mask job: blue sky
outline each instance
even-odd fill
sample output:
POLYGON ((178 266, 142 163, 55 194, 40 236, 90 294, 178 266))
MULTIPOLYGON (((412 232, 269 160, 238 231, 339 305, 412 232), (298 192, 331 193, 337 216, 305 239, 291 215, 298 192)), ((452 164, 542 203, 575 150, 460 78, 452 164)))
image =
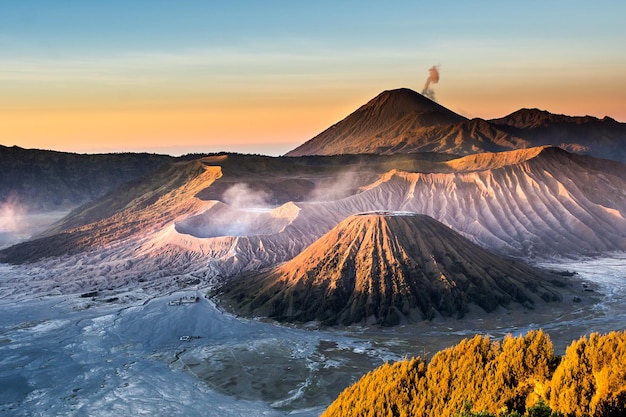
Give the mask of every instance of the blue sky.
POLYGON ((626 24, 626 2, 536 1, 412 2, 348 1, 339 2, 249 1, 27 1, 5 1, 0 10, 0 118, 11 122, 0 128, 0 144, 82 151, 115 150, 179 150, 250 149, 255 151, 271 145, 277 154, 288 150, 339 120, 384 89, 407 87, 420 91, 432 65, 441 64, 441 82, 434 87, 440 104, 469 117, 497 118, 523 107, 538 107, 555 113, 609 115, 626 122, 626 24))

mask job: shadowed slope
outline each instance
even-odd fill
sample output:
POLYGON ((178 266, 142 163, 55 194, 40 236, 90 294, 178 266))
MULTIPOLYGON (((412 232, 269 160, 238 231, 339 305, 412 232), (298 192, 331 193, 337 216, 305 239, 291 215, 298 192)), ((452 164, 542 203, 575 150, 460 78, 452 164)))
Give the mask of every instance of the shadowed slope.
POLYGON ((462 317, 473 303, 488 312, 515 302, 529 308, 539 299, 546 301, 558 300, 559 296, 546 273, 488 252, 430 217, 411 213, 384 213, 360 214, 348 218, 318 240, 289 262, 261 273, 253 273, 237 277, 225 285, 220 296, 233 303, 236 309, 246 315, 268 316, 277 320, 303 322, 318 320, 326 324, 348 324, 374 320, 383 325, 398 324, 403 317, 420 320, 443 316, 462 317))
POLYGON ((348 154, 365 153, 393 153, 394 148, 399 152, 407 152, 406 139, 415 135, 416 131, 426 128, 441 126, 463 122, 465 118, 449 110, 412 90, 403 88, 394 90, 385 91, 358 109, 347 117, 297 148, 286 154, 288 156, 348 154))
POLYGON ((79 154, 35 149, 24 149, 16 146, 8 147, 0 145, 0 204, 8 201, 19 205, 22 209, 30 211, 43 211, 66 210, 96 199, 127 182, 152 172, 162 165, 173 162, 177 159, 171 156, 142 153, 79 154))
POLYGON ((493 125, 509 134, 521 137, 528 141, 529 146, 535 146, 551 144, 574 152, 626 162, 626 123, 620 123, 608 117, 601 119, 592 116, 576 117, 564 115, 554 114, 538 109, 521 109, 505 117, 488 121, 493 125))
POLYGON ((70 254, 105 246, 131 236, 140 239, 163 228, 167 225, 179 219, 196 214, 209 204, 193 197, 201 190, 221 176, 221 170, 217 167, 206 166, 201 160, 187 162, 179 162, 165 166, 149 177, 129 184, 98 200, 88 207, 76 210, 40 238, 13 246, 0 252, 0 260, 18 263, 34 260, 44 257, 70 254))

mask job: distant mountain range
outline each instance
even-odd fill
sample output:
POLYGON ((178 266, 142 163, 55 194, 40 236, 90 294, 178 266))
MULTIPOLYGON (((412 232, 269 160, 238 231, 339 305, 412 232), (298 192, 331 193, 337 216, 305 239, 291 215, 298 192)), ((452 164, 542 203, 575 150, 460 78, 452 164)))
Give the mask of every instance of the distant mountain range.
POLYGON ((286 154, 288 156, 348 154, 366 153, 385 154, 415 152, 441 152, 463 155, 485 152, 495 152, 539 146, 558 146, 574 152, 626 162, 626 125, 607 117, 600 119, 591 116, 579 117, 556 115, 536 109, 523 109, 499 119, 488 120, 476 119, 468 120, 411 89, 403 89, 385 91, 333 126, 286 154))
MULTIPOLYGON (((607 117, 600 119, 591 116, 579 117, 552 114, 538 109, 522 109, 503 118, 490 120, 475 119, 469 120, 414 91, 403 88, 383 92, 344 119, 285 155, 288 156, 358 154, 396 154, 421 152, 444 153, 454 156, 503 151, 548 145, 557 146, 572 152, 626 162, 626 125, 607 117)), ((70 209, 94 200, 127 182, 152 172, 164 164, 182 160, 197 159, 203 155, 190 155, 180 158, 163 155, 140 153, 81 154, 0 146, 0 204, 9 201, 21 204, 25 210, 38 212, 70 209)), ((207 195, 214 195, 219 189, 212 189, 207 195)))
POLYGON ((42 150, 24 149, 16 146, 8 147, 0 146, 0 204, 11 200, 12 204, 19 204, 24 210, 38 212, 71 209, 95 199, 131 180, 135 179, 151 172, 163 164, 173 162, 175 158, 165 155, 140 153, 80 154, 42 150))

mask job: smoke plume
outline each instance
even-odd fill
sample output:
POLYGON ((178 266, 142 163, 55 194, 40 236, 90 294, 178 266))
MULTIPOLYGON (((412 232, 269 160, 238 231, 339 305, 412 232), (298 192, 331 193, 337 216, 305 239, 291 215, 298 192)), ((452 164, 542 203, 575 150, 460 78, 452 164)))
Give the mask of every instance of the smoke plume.
POLYGON ((253 190, 247 183, 239 183, 234 185, 225 191, 222 196, 224 202, 233 207, 242 209, 259 208, 271 208, 271 204, 269 202, 269 194, 262 190, 253 190))
POLYGON ((431 83, 434 84, 438 83, 439 79, 439 66, 432 66, 429 70, 429 76, 426 81, 424 88, 421 94, 427 97, 434 101, 435 101, 435 95, 433 89, 429 88, 431 83))
POLYGON ((331 201, 347 197, 349 195, 355 193, 362 184, 364 176, 361 172, 357 171, 347 170, 338 174, 331 179, 323 180, 317 184, 315 188, 308 198, 309 201, 331 201))

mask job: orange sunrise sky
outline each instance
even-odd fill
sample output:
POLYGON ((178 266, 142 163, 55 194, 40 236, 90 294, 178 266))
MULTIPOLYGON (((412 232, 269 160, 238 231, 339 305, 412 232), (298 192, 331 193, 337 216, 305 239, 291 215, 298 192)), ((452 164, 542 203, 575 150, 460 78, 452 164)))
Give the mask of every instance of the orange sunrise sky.
POLYGON ((1 145, 78 152, 145 151, 178 155, 190 152, 231 151, 280 155, 301 144, 352 112, 384 90, 406 87, 421 91, 431 65, 440 65, 440 82, 433 86, 438 103, 467 117, 499 118, 527 106, 570 115, 608 116, 626 122, 626 26, 622 21, 626 13, 624 2, 540 1, 518 2, 396 2, 392 4, 370 1, 322 2, 250 1, 223 3, 200 1, 161 2, 116 0, 108 2, 67 2, 25 1, 3 5, 0 17, 0 139, 1 145))

